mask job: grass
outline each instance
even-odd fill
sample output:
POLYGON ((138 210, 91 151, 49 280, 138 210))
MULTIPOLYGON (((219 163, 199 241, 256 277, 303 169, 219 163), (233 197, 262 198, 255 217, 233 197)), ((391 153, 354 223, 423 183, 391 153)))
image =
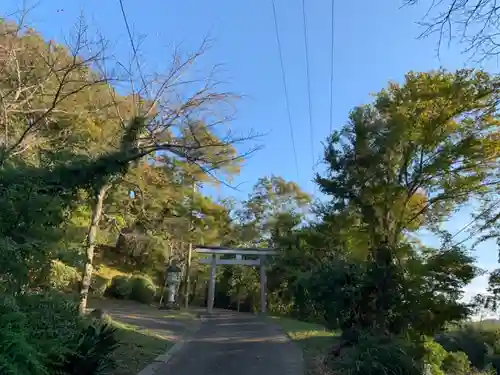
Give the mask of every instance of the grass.
POLYGON ((155 359, 159 355, 165 353, 174 343, 167 338, 147 330, 141 330, 136 326, 113 321, 113 325, 117 328, 117 338, 119 342, 119 346, 112 355, 116 363, 116 368, 112 374, 115 375, 135 375, 155 359))
POLYGON ((329 331, 322 326, 317 324, 299 321, 287 318, 274 316, 270 318, 282 328, 292 340, 298 344, 302 349, 306 374, 313 375, 325 373, 321 367, 323 359, 326 355, 340 333, 329 331))
POLYGON ((172 347, 175 342, 172 337, 166 335, 173 334, 168 329, 164 330, 159 329, 149 330, 147 325, 143 326, 142 323, 135 324, 136 321, 140 323, 141 319, 135 321, 136 316, 146 316, 155 319, 177 320, 183 323, 186 330, 196 326, 196 315, 189 311, 169 311, 159 310, 154 307, 133 301, 108 299, 95 299, 89 299, 89 309, 99 308, 109 313, 112 325, 117 329, 116 337, 120 346, 113 352, 113 358, 116 364, 116 368, 111 373, 111 375, 136 375, 159 355, 163 354, 172 347), (113 312, 120 314, 125 314, 113 319, 113 312), (133 320, 126 320, 131 317, 133 320))
MULTIPOLYGON (((112 320, 112 324, 117 328, 117 338, 119 345, 113 354, 113 358, 116 364, 116 369, 110 374, 115 375, 136 375, 159 355, 163 354, 172 347, 174 343, 170 337, 164 336, 156 331, 154 332, 129 323, 122 322, 117 320, 112 320)), ((181 321, 188 326, 190 321, 194 321, 197 317, 191 312, 182 310, 173 312, 169 311, 160 311, 154 307, 133 301, 108 299, 97 296, 94 296, 89 299, 89 307, 94 308, 100 308, 112 314, 114 308, 118 308, 122 310, 131 311, 128 316, 132 317, 137 314, 150 316, 155 318, 174 319, 181 321)), ((108 283, 116 276, 122 275, 127 276, 132 275, 123 270, 101 262, 95 272, 95 276, 100 277, 108 283)))

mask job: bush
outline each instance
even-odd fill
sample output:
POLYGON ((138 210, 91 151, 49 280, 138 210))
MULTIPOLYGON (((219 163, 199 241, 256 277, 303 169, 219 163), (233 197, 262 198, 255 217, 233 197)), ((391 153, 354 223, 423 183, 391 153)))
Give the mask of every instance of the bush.
POLYGON ((118 299, 128 299, 132 291, 132 286, 129 276, 119 275, 112 278, 111 283, 106 290, 105 294, 118 299))
POLYGON ((436 339, 448 352, 464 352, 467 356, 471 363, 472 367, 482 370, 491 364, 495 365, 493 362, 498 354, 500 354, 500 331, 496 328, 490 328, 476 327, 471 325, 437 336, 436 339))
POLYGON ((97 275, 93 275, 90 287, 90 291, 94 296, 103 297, 105 294, 107 289, 110 285, 110 280, 101 276, 97 275))
POLYGON ((447 355, 443 362, 442 368, 445 374, 452 375, 466 375, 470 373, 471 369, 470 362, 465 352, 452 352, 447 355))
POLYGON ((424 360, 429 370, 430 374, 435 375, 445 375, 441 369, 443 362, 448 355, 447 351, 436 341, 428 338, 424 343, 424 360))
POLYGON ((335 374, 350 375, 422 375, 422 363, 414 358, 419 358, 418 348, 406 339, 363 334, 359 336, 357 345, 347 347, 342 349, 338 358, 331 361, 331 368, 335 374))
POLYGON ((130 298, 136 301, 143 303, 149 304, 153 302, 155 297, 156 291, 156 287, 153 282, 152 279, 146 276, 137 275, 130 278, 131 288, 130 298))
POLYGON ((358 321, 359 314, 352 312, 353 306, 361 306, 363 297, 360 291, 362 286, 364 276, 366 271, 363 265, 340 260, 322 262, 308 275, 298 279, 294 286, 294 316, 302 320, 316 321, 321 318, 328 329, 340 329, 344 332, 353 327, 363 328, 366 324, 358 321))
POLYGON ((103 374, 114 365, 111 355, 118 345, 118 342, 115 337, 116 329, 109 324, 103 324, 95 320, 81 330, 78 337, 78 345, 70 356, 58 366, 58 370, 65 374, 78 375, 103 374))
POLYGON ((45 357, 45 365, 49 367, 55 366, 64 358, 72 354, 79 332, 82 328, 83 324, 82 320, 77 313, 77 306, 76 301, 70 298, 65 294, 57 292, 46 292, 42 293, 25 294, 17 298, 17 303, 20 309, 24 314, 27 320, 27 326, 30 342, 36 342, 38 347, 42 350, 45 357))
POLYGON ((116 346, 113 330, 106 326, 101 326, 96 322, 78 316, 76 302, 61 293, 48 293, 28 294, 15 298, 11 296, 0 296, 0 326, 9 328, 0 330, 0 374, 5 375, 95 375, 102 374, 112 363, 109 356, 116 346))
POLYGON ((50 270, 48 277, 47 282, 48 287, 55 290, 69 292, 77 290, 81 279, 81 276, 76 269, 63 263, 59 261, 53 261, 51 265, 50 270))
POLYGON ((30 332, 27 317, 19 308, 14 298, 9 296, 2 296, 0 299, 0 326, 9 328, 7 329, 0 329, 0 373, 5 375, 32 374, 48 374, 44 361, 43 353, 36 347, 37 343, 30 340, 29 334, 30 332))

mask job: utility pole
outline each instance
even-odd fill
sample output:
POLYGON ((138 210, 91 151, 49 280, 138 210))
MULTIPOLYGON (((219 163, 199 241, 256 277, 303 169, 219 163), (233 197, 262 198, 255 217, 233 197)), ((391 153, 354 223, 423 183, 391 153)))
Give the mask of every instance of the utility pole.
POLYGON ((189 306, 190 278, 191 265, 193 245, 192 240, 191 233, 193 229, 193 204, 196 187, 195 181, 193 176, 192 183, 192 188, 191 203, 190 212, 191 210, 188 232, 190 236, 190 241, 188 247, 188 253, 186 267, 184 287, 184 301, 186 310, 189 306))

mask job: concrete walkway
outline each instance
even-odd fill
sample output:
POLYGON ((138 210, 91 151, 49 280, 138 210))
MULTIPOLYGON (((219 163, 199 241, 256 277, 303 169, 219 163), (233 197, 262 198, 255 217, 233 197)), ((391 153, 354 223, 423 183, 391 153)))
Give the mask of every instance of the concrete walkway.
POLYGON ((89 300, 89 311, 95 308, 103 309, 106 313, 110 314, 113 319, 119 322, 135 326, 140 330, 147 330, 168 339, 174 343, 180 341, 187 330, 195 329, 197 326, 197 319, 182 318, 181 312, 175 311, 159 310, 156 308, 131 301, 105 300, 89 300))
POLYGON ((186 343, 178 353, 174 354, 171 360, 156 371, 154 375, 303 375, 302 351, 294 343, 290 342, 285 334, 277 327, 263 318, 248 314, 225 311, 219 311, 208 318, 190 341, 186 343))

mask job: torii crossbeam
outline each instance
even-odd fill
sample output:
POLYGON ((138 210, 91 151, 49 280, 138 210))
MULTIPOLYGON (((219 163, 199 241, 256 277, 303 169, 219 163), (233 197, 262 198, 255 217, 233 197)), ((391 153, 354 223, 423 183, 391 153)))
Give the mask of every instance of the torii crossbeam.
POLYGON ((239 265, 256 266, 260 267, 260 287, 261 313, 265 313, 267 304, 266 287, 266 272, 265 268, 267 256, 276 255, 276 250, 252 248, 254 249, 244 248, 230 248, 215 246, 196 246, 194 250, 195 252, 209 255, 199 260, 201 264, 211 264, 210 272, 209 289, 207 305, 207 311, 212 314, 214 303, 215 291, 216 269, 216 265, 239 265), (220 259, 220 255, 230 255, 230 258, 220 259), (247 259, 248 255, 253 258, 258 257, 258 259, 247 259))

